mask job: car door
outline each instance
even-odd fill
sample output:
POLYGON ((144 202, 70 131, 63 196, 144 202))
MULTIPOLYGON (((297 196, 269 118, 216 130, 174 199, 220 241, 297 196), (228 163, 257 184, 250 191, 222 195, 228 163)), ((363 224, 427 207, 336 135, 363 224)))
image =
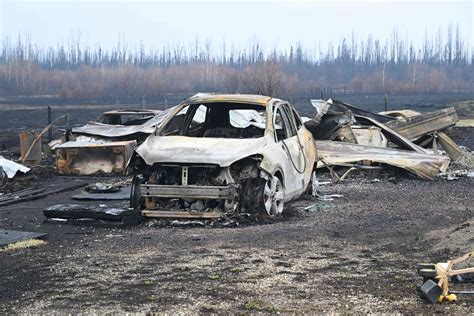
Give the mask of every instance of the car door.
POLYGON ((310 131, 306 129, 300 117, 295 109, 292 105, 288 104, 289 114, 290 119, 294 120, 294 123, 296 127, 298 136, 298 140, 303 151, 306 162, 305 165, 305 171, 304 178, 305 184, 304 188, 306 188, 311 179, 317 157, 316 145, 313 137, 310 131))
POLYGON ((275 129, 275 139, 277 147, 280 151, 283 151, 281 165, 284 175, 285 199, 288 200, 300 195, 305 189, 307 184, 307 166, 304 148, 301 147, 298 138, 298 131, 295 120, 291 116, 291 110, 287 104, 282 103, 275 106, 273 114, 273 121, 275 129))

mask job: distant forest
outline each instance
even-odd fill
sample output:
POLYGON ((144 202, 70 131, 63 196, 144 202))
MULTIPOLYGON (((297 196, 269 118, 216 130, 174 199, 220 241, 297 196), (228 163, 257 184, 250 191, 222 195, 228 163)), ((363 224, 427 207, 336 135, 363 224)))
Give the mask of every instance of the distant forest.
POLYGON ((307 48, 298 43, 285 49, 264 50, 256 39, 243 49, 238 49, 226 42, 217 44, 208 40, 170 47, 165 46, 160 49, 147 49, 143 44, 134 49, 121 39, 114 48, 105 49, 98 45, 92 47, 81 42, 80 33, 70 36, 68 43, 46 48, 36 45, 29 34, 21 34, 14 38, 4 37, 0 45, 0 96, 25 96, 50 95, 66 98, 95 98, 99 99, 156 98, 166 94, 199 92, 256 93, 283 97, 295 95, 315 95, 335 91, 359 94, 384 93, 399 93, 406 94, 474 91, 474 55, 462 37, 459 27, 448 26, 444 31, 440 28, 432 38, 426 35, 422 44, 417 46, 402 39, 395 29, 389 39, 375 39, 370 35, 359 41, 353 36, 323 47, 307 48))

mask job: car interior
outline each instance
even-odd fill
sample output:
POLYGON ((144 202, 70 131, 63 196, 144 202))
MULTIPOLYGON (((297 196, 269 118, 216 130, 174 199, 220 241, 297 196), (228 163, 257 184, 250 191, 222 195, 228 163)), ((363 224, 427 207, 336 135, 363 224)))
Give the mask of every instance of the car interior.
POLYGON ((259 105, 230 103, 209 103, 207 104, 193 104, 185 107, 170 120, 164 128, 163 135, 177 135, 195 137, 218 138, 256 138, 264 136, 265 126, 265 108, 259 105))

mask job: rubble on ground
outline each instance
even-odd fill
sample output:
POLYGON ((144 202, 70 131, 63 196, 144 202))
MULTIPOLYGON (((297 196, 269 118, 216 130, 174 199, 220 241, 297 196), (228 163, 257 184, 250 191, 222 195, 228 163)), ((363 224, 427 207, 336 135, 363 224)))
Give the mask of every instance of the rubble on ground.
POLYGON ((57 218, 69 220, 85 219, 100 220, 120 221, 124 223, 134 222, 135 224, 139 222, 139 215, 133 210, 125 208, 112 207, 108 207, 105 205, 92 206, 77 204, 57 204, 46 208, 43 212, 45 217, 49 219, 53 219, 57 218))
POLYGON ((3 172, 6 176, 6 177, 10 179, 14 177, 17 173, 18 172, 26 173, 31 169, 27 167, 10 160, 6 159, 2 156, 0 156, 0 167, 3 172))
POLYGON ((312 133, 316 141, 318 157, 318 168, 327 167, 336 182, 344 179, 352 170, 363 169, 375 170, 387 165, 405 169, 427 180, 433 180, 436 176, 446 173, 450 162, 470 169, 474 168, 474 157, 472 153, 456 144, 444 131, 448 128, 454 126, 459 119, 454 108, 448 108, 424 114, 409 110, 403 110, 373 113, 339 101, 330 100, 310 100, 315 109, 314 118, 305 120, 305 125, 312 133), (343 169, 343 174, 339 175, 335 170, 336 166, 343 169), (439 145, 443 148, 447 156, 440 155, 439 145))

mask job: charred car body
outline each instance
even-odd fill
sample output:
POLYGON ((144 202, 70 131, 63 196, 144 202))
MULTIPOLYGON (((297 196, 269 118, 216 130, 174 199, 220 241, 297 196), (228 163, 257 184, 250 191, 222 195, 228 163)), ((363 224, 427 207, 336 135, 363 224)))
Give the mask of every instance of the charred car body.
POLYGON ((74 140, 55 146, 56 156, 56 165, 59 174, 64 175, 120 174, 124 174, 131 157, 136 146, 145 140, 163 120, 167 116, 171 109, 163 111, 153 110, 117 110, 105 112, 95 121, 90 122, 83 126, 73 128, 72 131, 74 140))
POLYGON ((176 107, 157 129, 136 151, 137 156, 134 162, 136 175, 133 182, 131 196, 131 207, 140 210, 143 216, 154 217, 181 217, 212 218, 219 217, 225 212, 247 211, 276 216, 282 214, 284 203, 299 196, 307 190, 311 181, 316 159, 315 143, 311 134, 304 126, 293 106, 282 100, 256 95, 225 95, 197 94, 176 107))
POLYGON ((92 121, 83 126, 73 128, 72 131, 75 136, 84 135, 108 139, 125 140, 137 140, 138 143, 142 142, 146 137, 154 131, 156 126, 168 115, 169 110, 162 111, 158 110, 123 110, 121 111, 115 110, 113 111, 104 112, 96 121, 92 121))

